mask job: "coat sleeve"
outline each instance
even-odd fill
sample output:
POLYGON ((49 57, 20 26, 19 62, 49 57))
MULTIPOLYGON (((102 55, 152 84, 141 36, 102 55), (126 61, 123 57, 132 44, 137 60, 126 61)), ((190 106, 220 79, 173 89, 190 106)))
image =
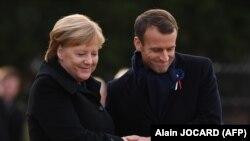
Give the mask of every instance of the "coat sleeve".
POLYGON ((122 141, 122 138, 101 132, 95 132, 87 129, 82 126, 79 120, 71 100, 70 99, 70 95, 66 95, 58 92, 58 86, 56 82, 52 79, 48 77, 40 77, 35 83, 31 91, 31 101, 29 106, 32 106, 31 111, 33 118, 37 120, 45 133, 51 141, 122 141))
POLYGON ((212 63, 210 59, 206 59, 204 62, 203 60, 201 66, 202 66, 201 70, 202 70, 200 78, 199 92, 198 97, 198 106, 197 115, 193 121, 191 121, 191 123, 198 124, 221 124, 222 122, 222 112, 221 103, 218 86, 216 77, 212 63))

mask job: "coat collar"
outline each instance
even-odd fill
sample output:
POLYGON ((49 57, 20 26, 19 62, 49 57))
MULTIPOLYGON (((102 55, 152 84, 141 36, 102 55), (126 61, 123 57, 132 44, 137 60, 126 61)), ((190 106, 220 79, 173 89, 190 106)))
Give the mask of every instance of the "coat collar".
POLYGON ((56 81, 71 94, 76 94, 79 90, 81 86, 81 92, 88 93, 93 93, 96 97, 100 98, 100 93, 101 83, 93 78, 92 76, 87 80, 86 81, 82 81, 81 84, 86 84, 84 85, 80 85, 72 76, 68 74, 64 68, 58 63, 57 59, 53 59, 48 62, 43 62, 38 73, 36 77, 39 77, 43 75, 46 75, 52 78, 56 81))
MULTIPOLYGON (((135 95, 133 96, 137 97, 134 99, 145 99, 138 102, 138 107, 140 107, 142 111, 144 111, 146 115, 152 119, 153 121, 157 123, 159 121, 164 121, 165 116, 166 117, 169 110, 170 105, 171 105, 174 103, 176 95, 176 93, 179 93, 181 91, 171 90, 170 94, 168 94, 166 104, 163 106, 167 108, 164 111, 163 116, 161 116, 161 118, 158 117, 152 112, 150 107, 145 98, 144 92, 141 92, 141 86, 138 86, 138 84, 143 84, 139 82, 145 82, 147 81, 143 78, 147 76, 147 71, 144 70, 148 70, 144 66, 141 59, 141 55, 140 52, 135 52, 131 60, 132 60, 132 70, 133 74, 131 75, 135 75, 134 79, 135 93, 134 91, 135 95), (144 71, 140 71, 141 70, 142 70, 144 71)), ((182 59, 179 57, 182 56, 180 53, 177 53, 176 52, 174 61, 172 63, 169 68, 169 71, 171 79, 174 83, 172 84, 176 84, 177 79, 176 76, 176 70, 180 70, 178 69, 184 70, 183 65, 182 59)))

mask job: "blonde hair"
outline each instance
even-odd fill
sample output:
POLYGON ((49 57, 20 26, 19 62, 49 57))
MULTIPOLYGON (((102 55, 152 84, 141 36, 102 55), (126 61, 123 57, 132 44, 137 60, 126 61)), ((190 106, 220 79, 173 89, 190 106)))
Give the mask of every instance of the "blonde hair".
POLYGON ((4 66, 0 67, 0 81, 1 81, 10 76, 15 76, 20 77, 18 70, 14 67, 10 66, 4 66))
POLYGON ((99 43, 100 47, 100 49, 105 41, 105 39, 102 30, 97 23, 93 21, 88 17, 84 15, 78 14, 74 14, 72 15, 66 16, 61 19, 57 21, 54 27, 50 33, 50 39, 49 46, 47 50, 44 58, 47 62, 51 59, 55 57, 57 57, 57 50, 60 45, 63 47, 65 46, 74 45, 79 45, 83 43, 87 43, 92 40, 96 38, 99 43))

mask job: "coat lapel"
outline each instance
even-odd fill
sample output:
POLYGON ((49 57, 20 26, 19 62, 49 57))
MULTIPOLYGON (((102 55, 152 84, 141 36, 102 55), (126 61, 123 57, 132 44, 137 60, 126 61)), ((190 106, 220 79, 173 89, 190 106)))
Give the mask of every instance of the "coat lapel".
POLYGON ((147 117, 155 123, 157 123, 159 120, 157 116, 157 115, 154 114, 151 109, 148 103, 147 104, 147 100, 146 97, 142 94, 144 93, 137 92, 135 96, 135 99, 141 100, 136 102, 138 106, 138 107, 145 115, 147 117))
MULTIPOLYGON (((165 110, 164 110, 162 115, 160 116, 161 118, 160 117, 160 122, 163 123, 166 121, 167 121, 168 117, 168 113, 170 113, 170 109, 172 109, 174 105, 174 104, 176 101, 177 96, 180 95, 182 90, 178 88, 177 90, 173 89, 172 88, 166 100, 165 106, 165 110)), ((174 61, 171 67, 173 67, 173 69, 182 69, 185 73, 185 67, 183 63, 179 58, 178 55, 179 57, 178 53, 177 53, 174 61)), ((183 88, 183 84, 182 82, 182 86, 183 88)))
POLYGON ((154 122, 152 123, 157 123, 158 120, 157 117, 152 111, 147 101, 148 101, 145 92, 144 93, 140 86, 136 85, 136 81, 134 81, 133 89, 131 88, 127 88, 133 91, 131 94, 134 94, 132 95, 131 96, 133 100, 133 103, 136 103, 134 104, 138 106, 134 107, 140 109, 138 110, 143 112, 142 113, 152 121, 154 122))

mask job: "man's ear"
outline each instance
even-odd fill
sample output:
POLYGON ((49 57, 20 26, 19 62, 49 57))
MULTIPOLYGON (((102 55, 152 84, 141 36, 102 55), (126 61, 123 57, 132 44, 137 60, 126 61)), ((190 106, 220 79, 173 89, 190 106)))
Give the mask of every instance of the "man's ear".
POLYGON ((142 45, 141 41, 140 40, 136 35, 134 38, 134 45, 137 51, 141 51, 142 45))
POLYGON ((62 60, 63 58, 63 49, 61 45, 60 44, 57 50, 57 55, 59 60, 62 60))

